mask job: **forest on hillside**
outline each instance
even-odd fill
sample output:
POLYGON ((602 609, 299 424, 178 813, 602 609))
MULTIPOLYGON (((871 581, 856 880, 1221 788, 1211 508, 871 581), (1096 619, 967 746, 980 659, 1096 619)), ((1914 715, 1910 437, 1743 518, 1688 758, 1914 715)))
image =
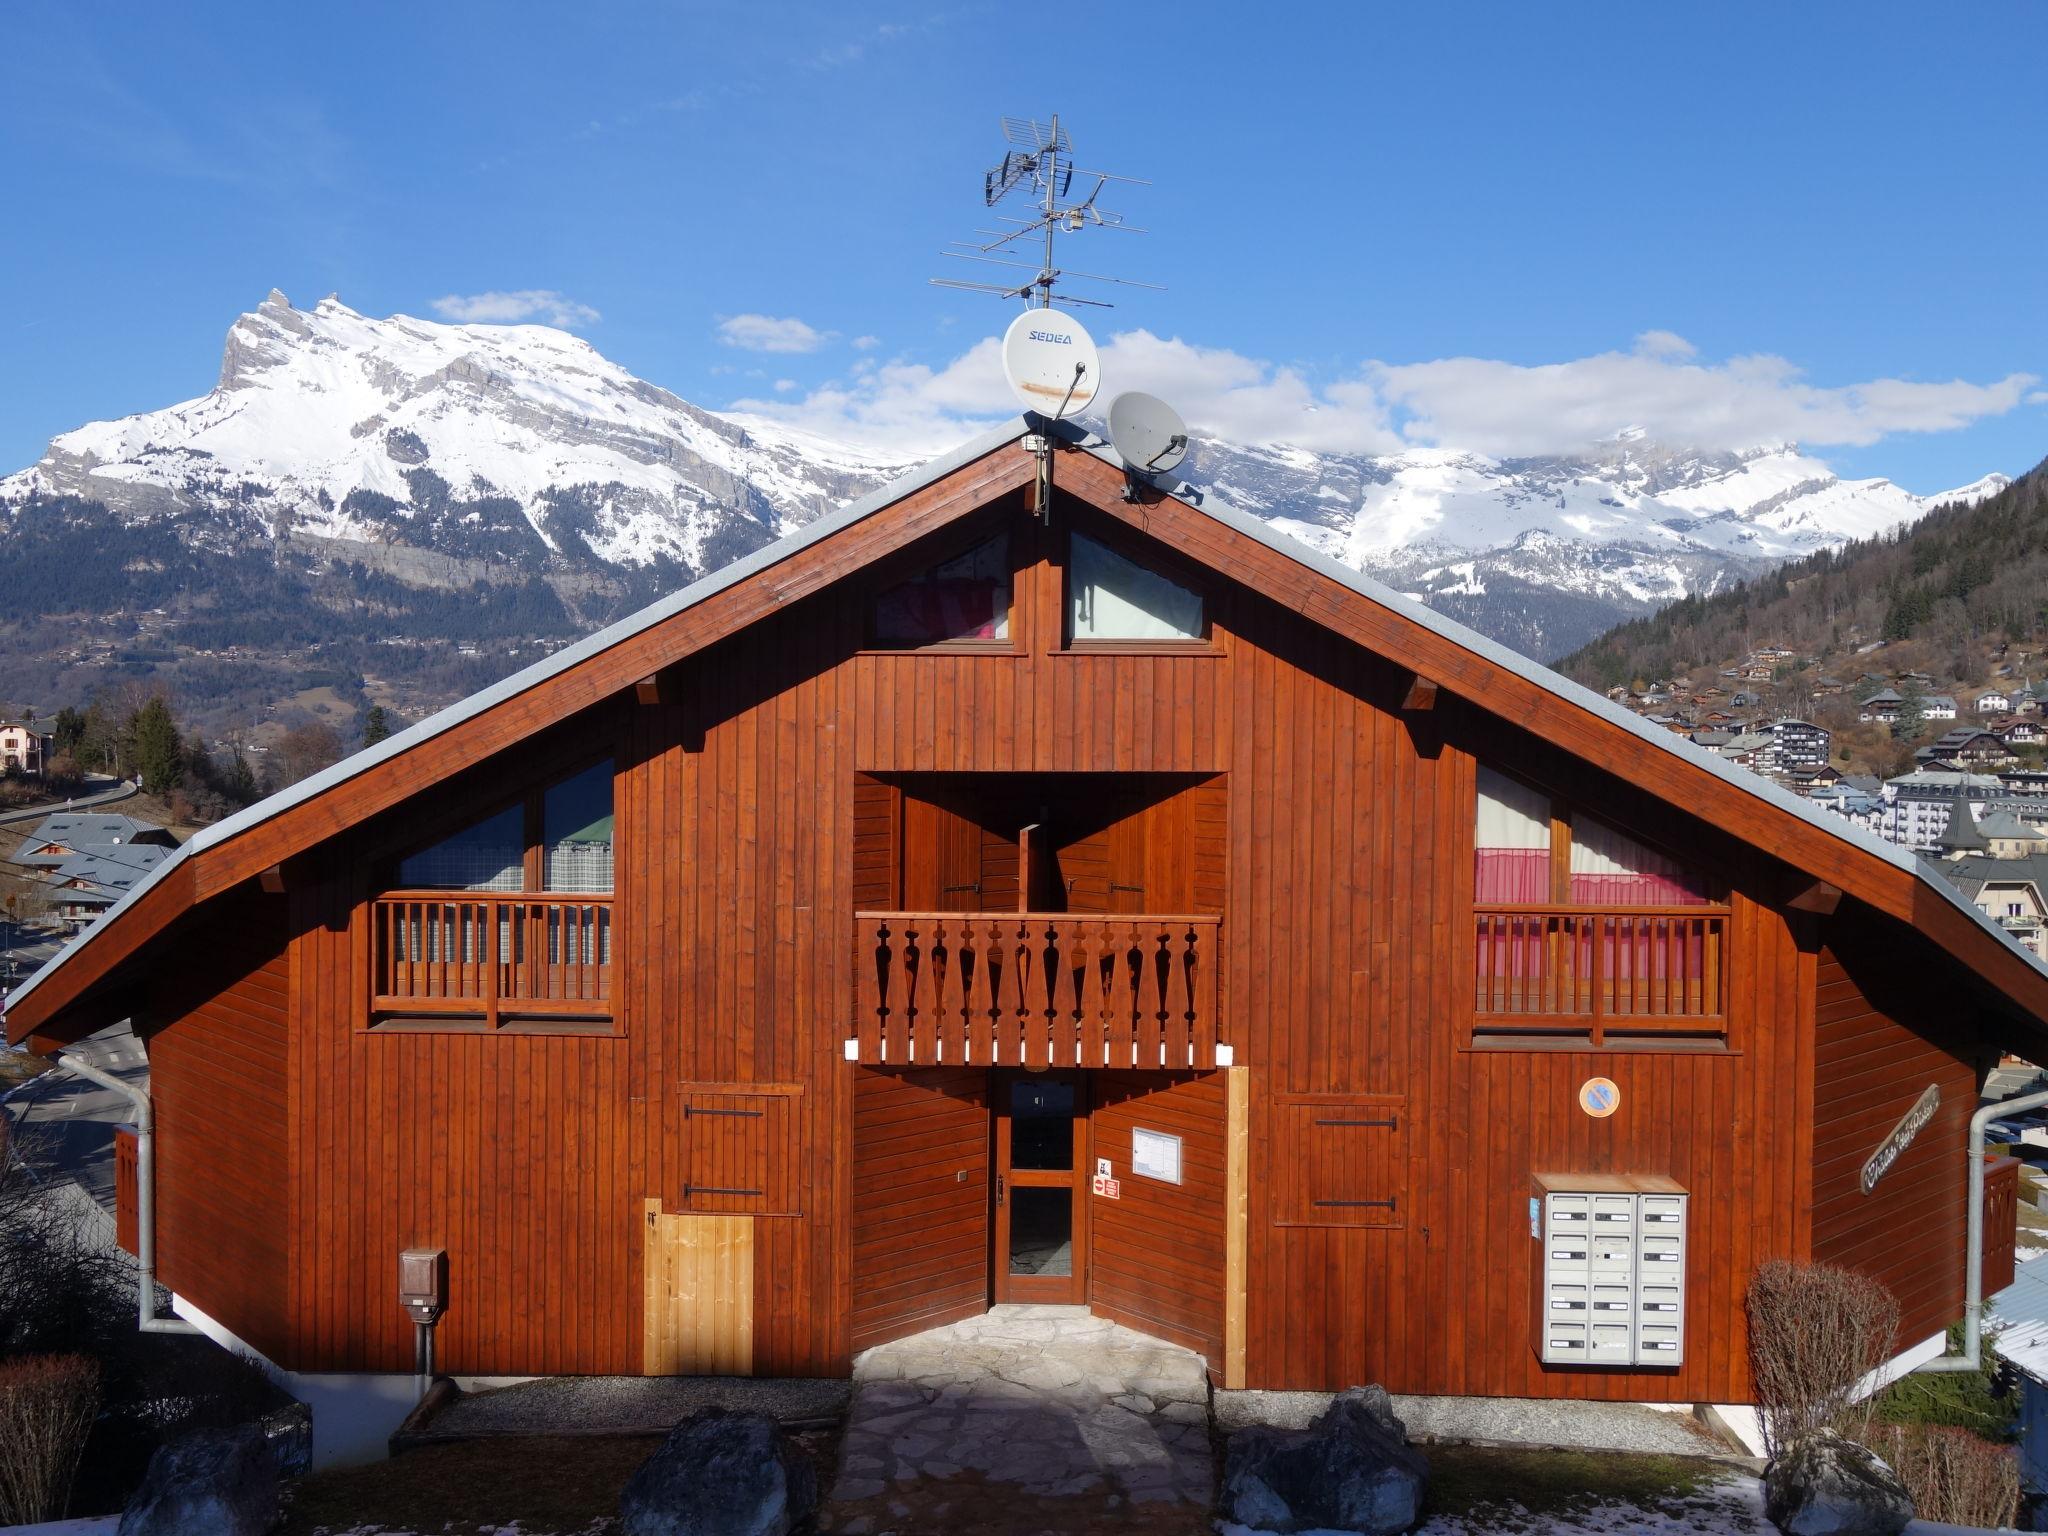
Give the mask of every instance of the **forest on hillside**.
POLYGON ((1997 646, 2019 646, 2038 655, 2048 637, 2048 461, 1976 506, 1939 507, 1914 524, 1806 558, 1719 594, 1687 597, 1650 616, 1626 622, 1556 663, 1557 670, 1596 689, 1690 676, 1702 684, 1762 647, 1783 647, 1797 659, 1781 669, 1780 688, 1829 676, 1851 683, 1864 672, 1924 671, 1940 685, 1966 686, 1986 679, 1988 658, 1997 646))

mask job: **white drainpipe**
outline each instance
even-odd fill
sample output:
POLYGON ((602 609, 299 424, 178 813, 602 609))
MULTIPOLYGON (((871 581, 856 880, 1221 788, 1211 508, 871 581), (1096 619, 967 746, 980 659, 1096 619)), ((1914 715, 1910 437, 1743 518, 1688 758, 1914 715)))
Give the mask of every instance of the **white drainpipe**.
POLYGON ((124 1082, 91 1063, 65 1052, 55 1058, 59 1066, 82 1078, 127 1098, 133 1109, 137 1139, 137 1207, 138 1329, 144 1333, 197 1334, 201 1330, 183 1318, 156 1315, 153 1140, 153 1107, 147 1091, 124 1082))
POLYGON ((2039 1091, 1985 1104, 1972 1115, 1969 1128, 1965 1330, 1962 1353, 1937 1357, 1916 1367, 1916 1372, 1968 1372, 1982 1369, 1981 1346, 1984 1307, 1982 1242, 1986 1128, 1991 1121, 2018 1112, 2048 1105, 2048 1091, 2039 1091))

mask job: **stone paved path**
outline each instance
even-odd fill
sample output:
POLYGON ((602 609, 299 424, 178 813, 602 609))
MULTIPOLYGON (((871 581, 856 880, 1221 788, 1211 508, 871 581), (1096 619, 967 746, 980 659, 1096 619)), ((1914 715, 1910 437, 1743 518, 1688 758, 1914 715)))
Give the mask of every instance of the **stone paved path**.
POLYGON ((1205 1530, 1212 1497, 1208 1383, 1200 1356, 1089 1315, 1085 1308, 1003 1306, 979 1317, 869 1350, 854 1363, 855 1392, 842 1444, 839 1473, 820 1528, 844 1536, 879 1536, 885 1532, 1060 1529, 1205 1530))

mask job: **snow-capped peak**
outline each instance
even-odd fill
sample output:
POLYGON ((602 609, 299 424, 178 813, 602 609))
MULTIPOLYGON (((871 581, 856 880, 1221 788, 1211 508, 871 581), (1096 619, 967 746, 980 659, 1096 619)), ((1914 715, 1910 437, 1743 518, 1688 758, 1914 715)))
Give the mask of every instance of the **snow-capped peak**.
MULTIPOLYGON (((0 481, 0 514, 38 494, 95 498, 128 520, 172 520, 193 543, 310 538, 360 546, 407 547, 530 570, 665 567, 701 573, 911 467, 904 461, 754 417, 711 413, 631 374, 580 337, 554 327, 367 318, 333 294, 304 311, 275 290, 228 329, 217 386, 194 401, 61 434, 38 464, 0 481)), ((1915 518, 1942 501, 1980 499, 2007 483, 1995 474, 1940 496, 1918 497, 1883 479, 1845 481, 1793 444, 1720 454, 1665 447, 1630 426, 1585 455, 1508 460, 1437 446, 1377 457, 1201 438, 1184 472, 1189 479, 1357 567, 1374 572, 1537 654, 1554 654, 1623 616, 1915 518)))

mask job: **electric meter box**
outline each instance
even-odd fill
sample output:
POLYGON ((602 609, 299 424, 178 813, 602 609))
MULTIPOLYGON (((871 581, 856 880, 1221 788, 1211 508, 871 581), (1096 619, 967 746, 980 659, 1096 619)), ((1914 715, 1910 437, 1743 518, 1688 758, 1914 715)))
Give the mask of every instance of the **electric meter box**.
POLYGON ((1670 1179, 1654 1175, 1538 1174, 1534 1180, 1533 1227, 1542 1249, 1536 1266, 1538 1353, 1545 1364, 1616 1368, 1679 1366, 1684 1356, 1684 1303, 1688 1193, 1670 1179))

